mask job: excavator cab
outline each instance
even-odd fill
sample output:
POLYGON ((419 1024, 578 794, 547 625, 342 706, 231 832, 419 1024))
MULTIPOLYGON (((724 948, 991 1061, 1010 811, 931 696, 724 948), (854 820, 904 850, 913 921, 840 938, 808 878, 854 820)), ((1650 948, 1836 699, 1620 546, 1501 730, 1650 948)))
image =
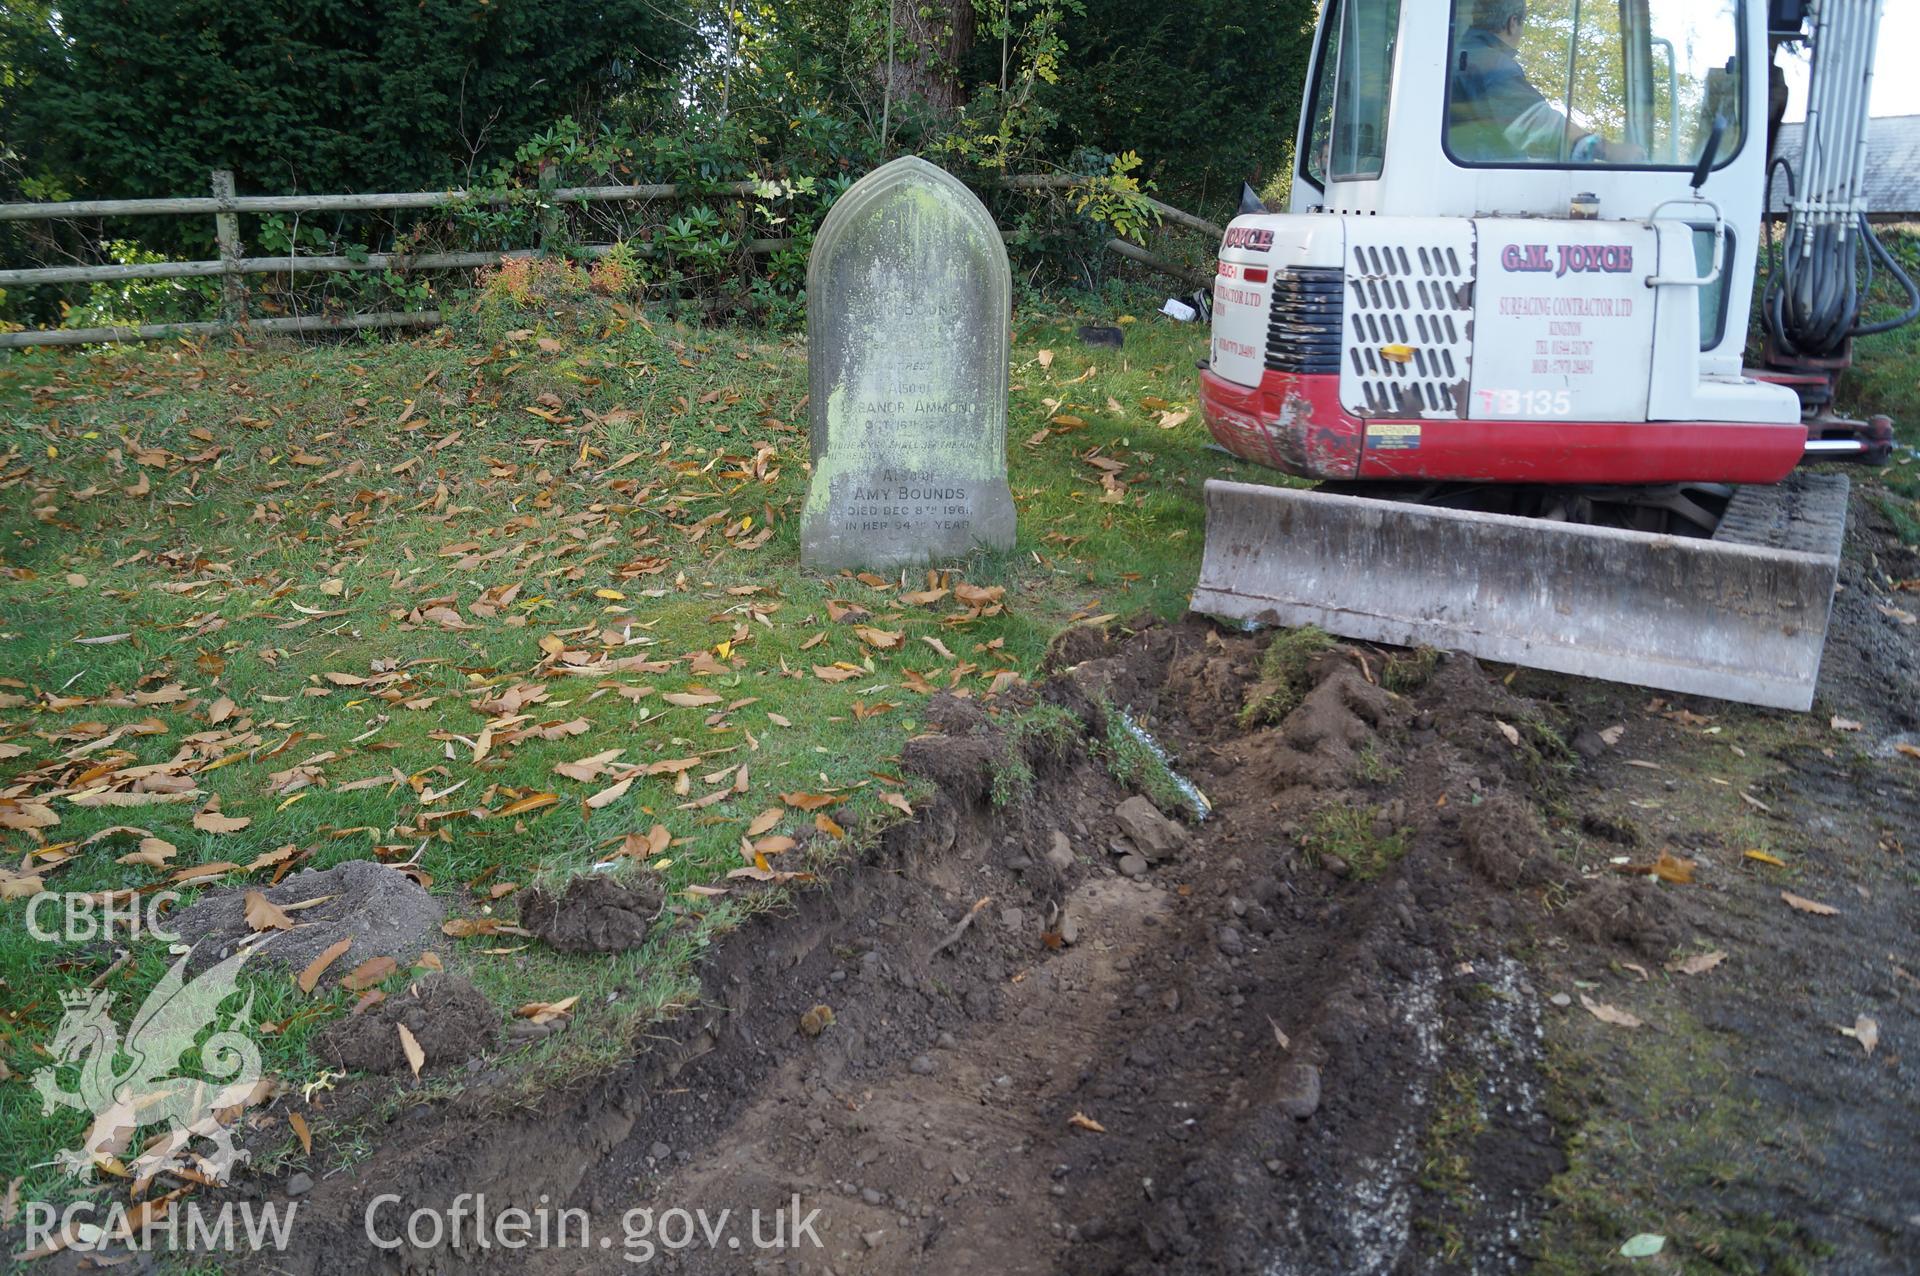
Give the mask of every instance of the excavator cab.
MULTIPOLYGON (((1502 660, 1792 708, 1810 705, 1837 566, 1847 480, 1795 473, 1807 458, 1885 457, 1888 424, 1809 420, 1796 377, 1745 368, 1746 329, 1765 232, 1772 12, 1732 0, 1326 0, 1316 36, 1286 213, 1250 212, 1232 221, 1218 255, 1211 355, 1201 374, 1201 401, 1214 439, 1234 455, 1324 484, 1321 491, 1210 484, 1208 548, 1195 608, 1240 620, 1316 625, 1350 637, 1457 648, 1502 660)), ((1859 126, 1835 129, 1835 146, 1858 148, 1878 0, 1831 0, 1817 23, 1829 94, 1859 126)), ((1846 166, 1831 162, 1797 199, 1803 218, 1849 210, 1846 166)))

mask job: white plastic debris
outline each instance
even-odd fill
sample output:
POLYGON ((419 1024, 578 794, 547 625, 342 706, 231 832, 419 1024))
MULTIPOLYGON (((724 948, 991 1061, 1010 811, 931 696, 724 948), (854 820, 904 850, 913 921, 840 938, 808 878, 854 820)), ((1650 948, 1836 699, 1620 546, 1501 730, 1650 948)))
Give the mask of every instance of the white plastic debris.
POLYGON ((1177 789, 1187 801, 1197 820, 1204 821, 1211 815, 1211 802, 1195 784, 1173 768, 1170 757, 1158 742, 1139 725, 1125 709, 1118 709, 1118 715, 1124 729, 1158 761, 1177 789))
POLYGON ((1168 298, 1161 309, 1162 313, 1180 322, 1194 322, 1198 317, 1198 311, 1190 305, 1176 298, 1168 298))

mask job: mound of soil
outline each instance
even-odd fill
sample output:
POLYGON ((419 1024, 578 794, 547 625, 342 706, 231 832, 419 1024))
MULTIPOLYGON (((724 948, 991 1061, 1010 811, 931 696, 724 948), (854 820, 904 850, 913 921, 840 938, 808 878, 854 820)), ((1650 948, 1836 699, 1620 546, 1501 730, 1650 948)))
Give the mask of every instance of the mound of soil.
POLYGON ((339 978, 367 958, 390 955, 404 969, 437 940, 443 907, 411 878, 373 860, 351 860, 326 870, 300 872, 261 892, 271 902, 282 907, 321 901, 289 913, 296 923, 293 929, 258 934, 247 925, 243 903, 252 887, 209 892, 170 919, 173 928, 192 948, 189 970, 199 971, 231 955, 242 943, 255 948, 254 962, 265 962, 299 972, 344 937, 352 940, 346 957, 330 965, 326 978, 339 978))
POLYGON ((623 952, 642 946, 652 923, 662 910, 663 898, 657 887, 625 885, 604 874, 584 874, 571 879, 559 895, 542 888, 529 889, 521 898, 519 910, 521 924, 555 950, 572 953, 623 952))
POLYGON ((461 1064, 486 1053, 495 1045, 499 1030, 499 1014, 490 1001, 463 977, 434 974, 362 1014, 337 1020, 323 1028, 314 1038, 315 1052, 324 1060, 337 1067, 383 1074, 406 1074, 412 1070, 397 1027, 405 1026, 426 1057, 424 1069, 461 1064))

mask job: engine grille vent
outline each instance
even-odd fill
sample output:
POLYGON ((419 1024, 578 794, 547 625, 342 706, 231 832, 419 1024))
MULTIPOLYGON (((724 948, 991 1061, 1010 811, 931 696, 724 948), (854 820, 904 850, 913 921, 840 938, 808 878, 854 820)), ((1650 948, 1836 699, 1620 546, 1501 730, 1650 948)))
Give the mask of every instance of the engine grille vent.
POLYGON ((1474 277, 1470 231, 1456 243, 1434 242, 1422 244, 1362 242, 1367 224, 1350 222, 1349 267, 1346 276, 1346 348, 1342 399, 1349 409, 1369 415, 1408 418, 1464 418, 1468 412, 1474 277), (1410 352, 1397 359, 1384 352, 1384 347, 1408 347, 1410 352))
POLYGON ((1340 372, 1344 311, 1344 271, 1338 268, 1299 268, 1276 270, 1273 275, 1265 366, 1271 370, 1300 374, 1336 374, 1340 372))

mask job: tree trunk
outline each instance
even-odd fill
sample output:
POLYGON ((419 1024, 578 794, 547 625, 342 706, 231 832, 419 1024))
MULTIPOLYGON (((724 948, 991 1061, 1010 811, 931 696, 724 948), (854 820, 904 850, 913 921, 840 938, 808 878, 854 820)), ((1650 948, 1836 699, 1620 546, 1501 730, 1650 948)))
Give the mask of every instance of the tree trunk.
POLYGON ((939 115, 950 116, 965 103, 966 94, 959 66, 973 44, 976 28, 973 0, 891 0, 897 31, 897 57, 891 71, 891 90, 893 97, 918 96, 939 115))

